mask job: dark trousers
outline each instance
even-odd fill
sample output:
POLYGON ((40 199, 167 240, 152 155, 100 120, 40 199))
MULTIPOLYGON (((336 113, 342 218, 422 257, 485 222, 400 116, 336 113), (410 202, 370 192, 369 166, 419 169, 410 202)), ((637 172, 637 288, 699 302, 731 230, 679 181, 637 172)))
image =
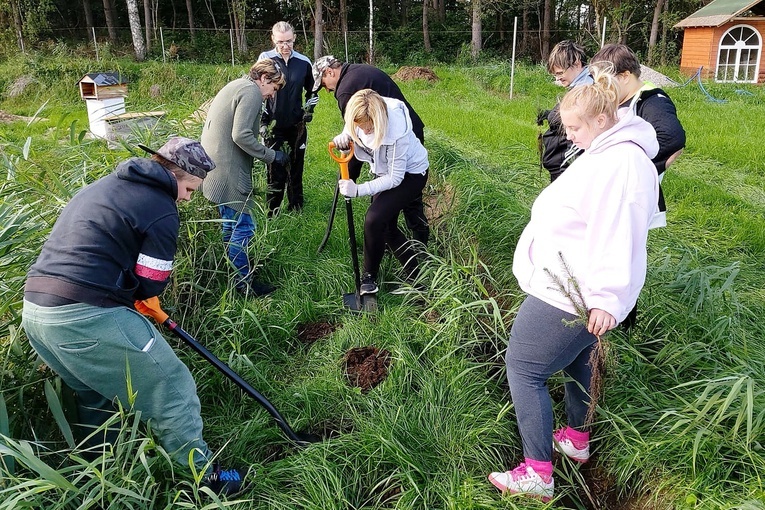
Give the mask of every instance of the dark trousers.
POLYGON ((276 150, 284 150, 285 144, 289 147, 290 155, 290 163, 289 168, 273 163, 268 166, 268 179, 267 202, 269 215, 273 214, 281 205, 286 188, 289 210, 301 210, 304 202, 303 187, 303 181, 304 163, 307 139, 307 131, 303 122, 291 127, 274 129, 273 136, 270 146, 276 150))
POLYGON ((553 407, 546 382, 552 375, 561 370, 571 378, 565 385, 565 407, 568 425, 578 430, 584 427, 590 400, 589 395, 592 373, 589 363, 590 354, 597 340, 583 325, 570 326, 564 323, 576 319, 574 315, 556 308, 532 296, 527 296, 519 309, 512 326, 506 356, 507 376, 525 457, 540 461, 552 461, 553 407))
POLYGON ((372 197, 372 202, 365 217, 364 234, 364 273, 370 273, 376 280, 386 245, 403 266, 407 277, 414 277, 418 268, 416 254, 411 244, 398 226, 398 215, 407 206, 418 200, 422 203, 422 191, 427 180, 427 173, 423 175, 407 174, 402 182, 394 188, 382 192, 372 197))
MULTIPOLYGON (((407 227, 412 233, 413 239, 420 242, 424 245, 427 245, 430 231, 427 219, 424 212, 424 207, 421 190, 424 189, 424 183, 419 194, 415 199, 405 205, 402 210, 407 227)), ((356 182, 360 174, 363 163, 354 156, 348 164, 350 178, 356 182)))

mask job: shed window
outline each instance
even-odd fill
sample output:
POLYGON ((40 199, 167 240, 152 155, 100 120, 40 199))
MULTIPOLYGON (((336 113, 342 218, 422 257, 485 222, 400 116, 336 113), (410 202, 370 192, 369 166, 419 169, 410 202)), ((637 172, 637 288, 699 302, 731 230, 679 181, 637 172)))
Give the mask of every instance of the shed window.
POLYGON ((756 83, 759 69, 759 59, 761 48, 761 36, 754 28, 744 25, 739 25, 731 28, 721 37, 718 53, 718 58, 716 76, 716 82, 749 82, 756 83))

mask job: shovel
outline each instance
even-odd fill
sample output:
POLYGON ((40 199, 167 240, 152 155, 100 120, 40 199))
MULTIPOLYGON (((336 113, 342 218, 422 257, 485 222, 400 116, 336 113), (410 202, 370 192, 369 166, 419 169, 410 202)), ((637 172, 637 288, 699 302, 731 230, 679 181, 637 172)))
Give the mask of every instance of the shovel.
MULTIPOLYGON (((361 282, 355 231, 351 198, 345 197, 347 219, 349 235, 349 239, 355 282, 355 292, 347 293, 343 294, 343 305, 347 308, 354 311, 367 311, 372 312, 377 310, 377 301, 376 294, 370 294, 360 295, 361 282)), ((349 179, 348 163, 354 155, 353 144, 351 141, 350 150, 346 153, 336 154, 334 142, 329 142, 328 149, 329 153, 333 160, 339 163, 340 169, 340 177, 343 179, 349 179)))
POLYGON ((321 437, 316 434, 295 432, 271 403, 227 365, 221 361, 175 322, 160 308, 158 296, 144 300, 135 302, 136 309, 143 314, 152 317, 156 322, 165 326, 223 374, 238 386, 247 394, 263 406, 290 440, 299 446, 303 446, 322 441, 321 437))

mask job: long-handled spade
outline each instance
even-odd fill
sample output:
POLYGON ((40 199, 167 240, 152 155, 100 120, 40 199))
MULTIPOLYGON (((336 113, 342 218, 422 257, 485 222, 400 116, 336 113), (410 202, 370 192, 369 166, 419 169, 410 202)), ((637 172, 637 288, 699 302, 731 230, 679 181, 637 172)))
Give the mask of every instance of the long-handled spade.
MULTIPOLYGON (((349 240, 355 280, 355 292, 343 294, 343 303, 345 307, 355 311, 367 311, 371 312, 377 310, 377 303, 376 294, 370 294, 360 295, 361 282, 355 231, 351 198, 345 197, 346 208, 349 236, 349 240)), ((340 169, 340 175, 342 179, 349 179, 348 163, 353 156, 353 144, 351 143, 349 152, 344 154, 337 155, 335 151, 335 146, 334 142, 329 142, 328 150, 332 159, 339 163, 340 169)))
POLYGON ((152 317, 160 324, 165 326, 223 374, 238 386, 247 394, 264 407, 273 418, 289 439, 299 446, 303 446, 322 441, 321 437, 316 434, 296 432, 289 426, 287 422, 271 403, 227 365, 220 360, 170 318, 161 308, 157 296, 143 301, 135 301, 136 309, 142 313, 152 317))

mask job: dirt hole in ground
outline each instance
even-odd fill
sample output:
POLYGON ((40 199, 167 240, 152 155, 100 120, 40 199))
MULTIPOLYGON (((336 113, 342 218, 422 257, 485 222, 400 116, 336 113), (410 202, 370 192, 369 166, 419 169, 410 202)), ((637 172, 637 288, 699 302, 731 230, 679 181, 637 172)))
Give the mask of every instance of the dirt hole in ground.
POLYGON ((383 349, 381 350, 372 346, 368 346, 350 349, 345 355, 345 375, 350 385, 354 387, 358 387, 365 393, 380 384, 387 376, 390 363, 390 352, 383 349))
POLYGON ((393 76, 393 78, 402 81, 408 81, 420 79, 426 80, 430 82, 434 82, 439 80, 438 76, 430 69, 426 67, 417 67, 403 66, 393 76))
POLYGON ((327 322, 311 322, 298 325, 297 330, 297 337, 304 345, 310 345, 315 342, 332 334, 337 329, 338 325, 336 324, 331 324, 327 322))
MULTIPOLYGON (((661 496, 647 492, 639 496, 621 495, 615 480, 597 461, 597 454, 593 454, 588 463, 577 467, 585 481, 587 488, 578 487, 576 497, 564 497, 561 502, 566 508, 582 508, 582 506, 588 510, 658 510, 672 507, 661 496), (575 498, 578 498, 578 505, 575 498)), ((555 453, 556 461, 560 465, 559 454, 555 453)))
POLYGON ((441 186, 427 186, 423 194, 423 201, 425 205, 425 213, 428 221, 431 225, 440 223, 456 205, 457 197, 454 189, 450 184, 445 184, 441 186))

